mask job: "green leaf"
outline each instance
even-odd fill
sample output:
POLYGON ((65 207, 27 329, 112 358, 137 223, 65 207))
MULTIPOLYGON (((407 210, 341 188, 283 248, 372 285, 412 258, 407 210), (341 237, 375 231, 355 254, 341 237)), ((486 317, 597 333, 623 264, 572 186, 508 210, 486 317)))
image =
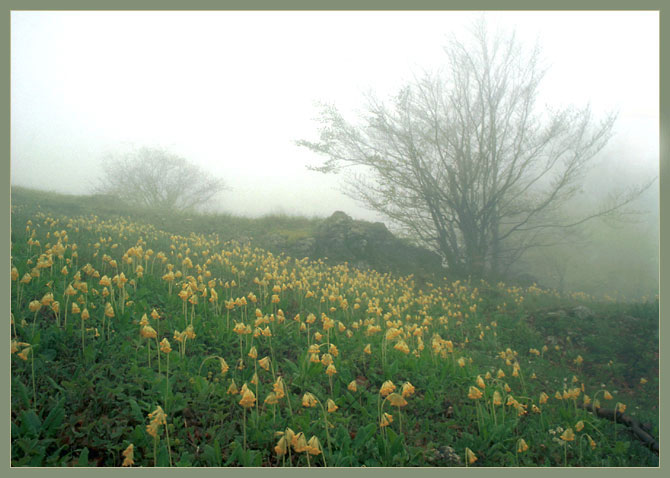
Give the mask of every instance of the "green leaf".
POLYGON ((88 460, 89 450, 85 446, 80 455, 76 466, 79 467, 84 467, 88 466, 88 460))
POLYGON ((47 437, 48 436, 57 431, 60 427, 62 423, 65 416, 64 406, 65 398, 61 398, 61 399, 54 408, 50 411, 48 415, 45 419, 42 425, 42 429, 47 437))
POLYGON ((33 436, 37 437, 39 435, 41 428, 41 422, 38 416, 31 410, 22 412, 21 417, 21 429, 22 433, 28 436, 33 436))

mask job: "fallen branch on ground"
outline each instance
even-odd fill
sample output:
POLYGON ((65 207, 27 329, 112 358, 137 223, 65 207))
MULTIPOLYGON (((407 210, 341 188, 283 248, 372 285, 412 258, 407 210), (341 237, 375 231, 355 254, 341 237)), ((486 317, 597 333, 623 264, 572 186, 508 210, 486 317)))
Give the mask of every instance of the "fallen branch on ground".
POLYGON ((594 408, 592 404, 585 405, 583 404, 578 404, 579 407, 591 412, 597 416, 627 425, 640 440, 658 455, 659 453, 659 444, 650 434, 643 430, 641 425, 638 420, 627 415, 618 412, 614 409, 598 408, 594 408))

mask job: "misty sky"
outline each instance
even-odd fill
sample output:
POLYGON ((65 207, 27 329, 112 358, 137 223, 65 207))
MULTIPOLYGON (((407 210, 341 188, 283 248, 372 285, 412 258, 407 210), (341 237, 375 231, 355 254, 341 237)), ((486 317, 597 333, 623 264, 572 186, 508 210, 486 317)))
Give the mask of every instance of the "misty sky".
MULTIPOLYGON (((376 217, 339 192, 339 178, 307 170, 306 165, 319 165, 325 158, 295 145, 297 139, 316 139, 316 101, 332 102, 350 115, 363 105, 364 92, 373 91, 381 98, 394 93, 415 75, 444 65, 447 35, 463 35, 478 12, 11 12, 11 180, 13 184, 76 194, 89 194, 100 176, 103 156, 135 146, 164 146, 226 180, 232 190, 220 195, 222 210, 247 215, 280 212, 326 216, 339 209, 363 219, 376 217)), ((598 162, 633 179, 658 172, 659 22, 658 12, 626 12, 489 12, 485 15, 492 27, 516 28, 518 36, 530 46, 538 38, 549 70, 541 87, 540 104, 581 106, 589 101, 598 117, 612 110, 620 111, 614 137, 598 158, 598 162)))

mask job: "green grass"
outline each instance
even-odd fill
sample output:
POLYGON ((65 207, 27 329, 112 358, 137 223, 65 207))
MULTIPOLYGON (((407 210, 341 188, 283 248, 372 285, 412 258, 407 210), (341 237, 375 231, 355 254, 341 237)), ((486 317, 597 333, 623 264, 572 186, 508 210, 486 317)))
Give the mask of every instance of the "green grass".
POLYGON ((16 189, 12 190, 12 263, 21 278, 42 263, 40 273, 24 285, 12 280, 12 334, 17 350, 11 355, 11 457, 13 466, 121 466, 125 449, 133 443, 135 466, 443 466, 465 466, 466 447, 477 456, 474 466, 658 466, 658 458, 623 426, 595 416, 577 407, 583 398, 557 400, 554 393, 584 385, 585 393, 610 408, 620 402, 658 438, 658 300, 632 304, 596 301, 578 294, 562 295, 546 290, 443 281, 416 286, 411 279, 271 254, 256 245, 228 241, 265 229, 297 241, 319 222, 315 219, 276 215, 254 220, 223 215, 163 217, 149 211, 111 208, 107 201, 16 189), (319 438, 323 452, 309 457, 291 446, 291 455, 278 456, 274 449, 286 428, 319 438), (378 390, 389 379, 398 388, 410 381, 416 390, 400 410, 383 401, 378 390), (162 319, 147 318, 160 340, 167 339, 171 346, 168 376, 165 353, 158 362, 157 341, 140 335, 140 320, 156 308, 162 319), (329 378, 322 363, 312 363, 307 344, 320 343, 320 360, 333 344, 338 350, 332 357, 337 373, 329 378), (245 382, 259 402, 245 413, 238 396, 227 393, 233 379, 239 389, 245 382), (148 415, 161 405, 168 417, 156 441, 147 433, 148 415), (302 406, 304 393, 312 393, 325 405, 329 397, 340 407, 332 414, 316 408, 302 406), (120 287, 112 284, 106 297, 100 278, 125 273, 127 300, 119 301, 120 287), (276 407, 262 404, 280 375, 287 387, 276 407), (30 311, 29 302, 42 300, 47 292, 60 302, 60 314, 48 305, 30 311), (176 338, 191 323, 196 337, 187 340, 183 355, 176 338), (199 301, 191 305, 176 295, 190 283, 199 301), (248 355, 253 345, 273 366, 267 371, 248 355), (81 315, 70 311, 75 299, 91 313, 82 330, 81 315), (467 396, 480 375, 485 383, 480 400, 467 396), (170 286, 164 278, 169 264, 184 274, 170 286), (593 317, 580 320, 573 311, 578 304, 591 308, 593 317), (237 335, 234 324, 244 323, 259 334, 237 335), (520 405, 492 405, 496 390, 506 403, 512 396, 520 405), (225 301, 245 297, 250 305, 225 308, 225 301), (380 429, 380 404, 394 421, 380 429), (561 429, 575 429, 575 441, 560 440, 561 429), (105 304, 113 304, 114 318, 104 317, 105 304), (69 284, 78 288, 71 300, 64 293, 69 284), (211 280, 219 302, 209 302, 211 280), (217 358, 224 358, 230 369, 222 371, 217 358), (517 453, 522 437, 530 449, 517 453), (131 259, 135 247, 142 247, 140 258, 131 259), (539 398, 543 391, 551 397, 544 405, 539 398), (580 420, 586 425, 581 432, 574 428, 580 420), (399 351, 401 338, 410 352, 399 351), (538 357, 529 350, 547 348, 538 357), (255 372, 259 379, 258 388, 251 383, 255 372), (321 313, 334 321, 331 329, 321 313), (357 391, 347 388, 356 379, 357 391), (592 450, 587 435, 597 442, 592 450), (605 389, 614 399, 603 399, 605 389))

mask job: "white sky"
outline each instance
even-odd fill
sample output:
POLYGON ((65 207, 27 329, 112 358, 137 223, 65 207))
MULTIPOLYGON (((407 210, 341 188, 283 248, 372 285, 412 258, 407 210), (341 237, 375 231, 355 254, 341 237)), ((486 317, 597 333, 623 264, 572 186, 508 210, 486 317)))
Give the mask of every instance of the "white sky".
MULTIPOLYGON (((295 145, 297 139, 316 139, 316 101, 328 101, 350 112, 363 104, 363 93, 370 90, 385 98, 423 69, 434 69, 444 64, 443 48, 450 33, 463 34, 478 12, 12 12, 12 86, 11 183, 76 194, 88 194, 100 175, 102 155, 135 145, 165 146, 227 181, 233 190, 222 194, 222 209, 247 216, 280 211, 324 216, 341 209, 358 218, 376 217, 339 192, 338 178, 306 170, 306 164, 318 165, 326 159, 295 145)), ((487 12, 489 24, 513 29, 529 45, 538 37, 550 69, 542 86, 542 102, 559 105, 590 103, 598 116, 612 109, 620 111, 615 136, 601 156, 600 161, 614 161, 621 170, 658 171, 659 42, 658 12, 487 12)))

